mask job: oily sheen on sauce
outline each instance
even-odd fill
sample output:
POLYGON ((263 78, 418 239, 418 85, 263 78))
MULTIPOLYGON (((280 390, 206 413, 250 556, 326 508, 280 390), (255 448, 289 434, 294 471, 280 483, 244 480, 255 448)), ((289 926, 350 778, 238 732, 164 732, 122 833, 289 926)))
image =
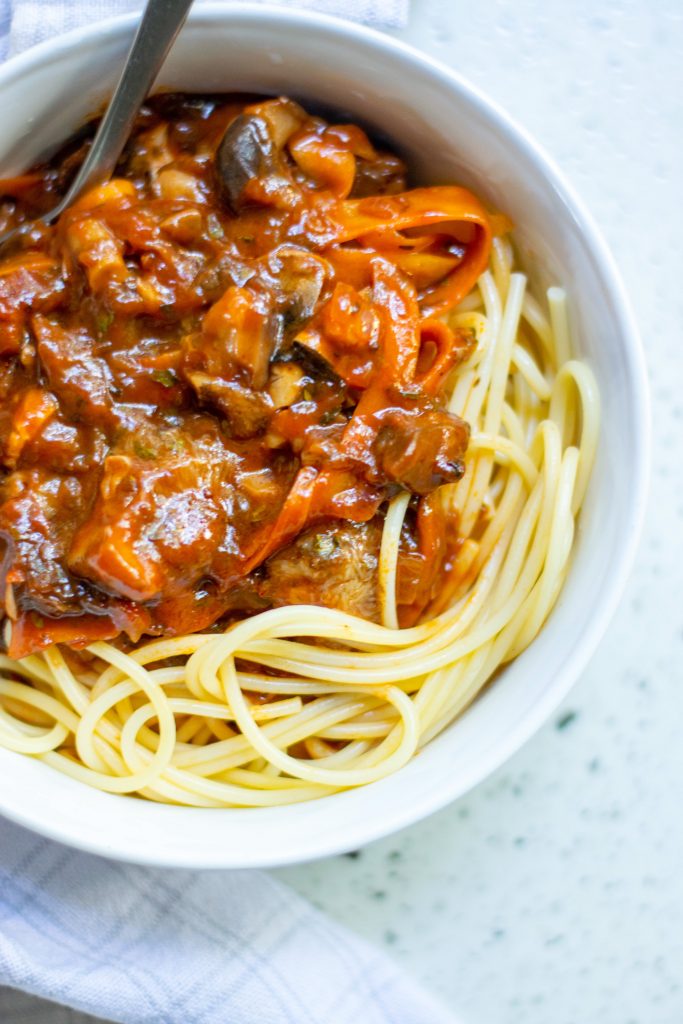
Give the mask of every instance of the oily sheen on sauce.
MULTIPOLYGON (((357 125, 326 123, 285 98, 161 96, 145 106, 114 179, 86 194, 51 227, 36 228, 0 265, 0 533, 5 543, 2 589, 7 649, 0 686, 0 742, 105 790, 200 806, 265 805, 309 798, 371 781, 397 768, 466 706, 498 667, 530 642, 553 607, 568 564, 576 515, 588 480, 597 437, 598 400, 590 372, 571 358, 564 296, 552 288, 546 305, 527 293, 508 235, 511 224, 458 185, 409 189, 401 160, 375 146, 357 125)), ((84 156, 90 128, 46 164, 0 184, 3 229, 48 210, 84 156)))

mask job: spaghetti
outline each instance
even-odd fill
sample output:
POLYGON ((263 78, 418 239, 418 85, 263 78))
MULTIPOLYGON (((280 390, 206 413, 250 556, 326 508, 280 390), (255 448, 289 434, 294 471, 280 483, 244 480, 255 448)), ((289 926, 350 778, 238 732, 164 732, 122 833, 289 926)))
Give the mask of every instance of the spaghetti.
MULTIPOLYGON (((323 604, 286 604, 236 617, 226 626, 123 644, 84 634, 81 654, 70 643, 34 643, 32 651, 0 656, 0 743, 102 791, 197 807, 265 807, 307 800, 376 781, 401 768, 470 704, 495 673, 533 641, 553 608, 569 568, 577 518, 588 483, 599 434, 599 397, 589 366, 570 356, 566 297, 560 288, 551 288, 545 304, 530 292, 504 231, 487 243, 488 267, 480 262, 486 235, 469 235, 470 259, 449 260, 450 249, 421 248, 428 266, 440 266, 435 279, 422 282, 421 301, 433 359, 424 368, 415 363, 410 374, 426 390, 432 373, 447 414, 470 425, 464 469, 418 498, 405 486, 380 493, 381 527, 375 571, 377 608, 367 617, 323 604), (413 603, 415 557, 426 549, 435 552, 439 572, 413 603), (459 360, 439 370, 441 329, 469 341, 459 360), (444 522, 458 538, 455 544, 444 541, 444 522)), ((330 500, 330 474, 312 475, 301 465, 278 515, 247 555, 244 572, 249 575, 316 519, 310 508, 330 500)), ((341 363, 314 316, 299 337, 363 393, 356 407, 375 417, 382 369, 373 378, 355 356, 341 363)), ((290 149, 307 173, 325 173, 334 188, 352 166, 346 159, 322 164, 314 130, 300 131, 290 149)), ((415 274, 420 244, 400 245, 430 190, 413 190, 411 212, 393 220, 395 263, 405 275, 415 274)), ((342 240, 333 260, 365 281, 367 258, 342 240)), ((346 232, 371 250, 378 223, 358 223, 366 213, 348 214, 346 232)), ((393 288, 393 271, 375 270, 375 291, 393 288)), ((354 412, 345 422, 341 446, 353 447, 354 412)), ((388 261, 392 242, 385 232, 380 244, 388 261)), ((343 152, 364 150, 356 136, 343 152)), ((395 366, 407 357, 401 348, 392 356, 395 366)), ((9 627, 18 610, 6 606, 9 627)), ((382 210, 392 210, 393 197, 387 196, 382 210)))

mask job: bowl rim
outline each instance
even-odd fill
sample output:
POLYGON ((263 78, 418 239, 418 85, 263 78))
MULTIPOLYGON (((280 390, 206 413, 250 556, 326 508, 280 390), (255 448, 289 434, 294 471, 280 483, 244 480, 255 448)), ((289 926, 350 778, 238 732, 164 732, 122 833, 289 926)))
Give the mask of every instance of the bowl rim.
MULTIPOLYGON (((469 792, 514 754, 542 725, 562 701, 583 672, 614 615, 633 567, 645 518, 649 487, 651 452, 651 411, 645 356, 631 302, 613 256, 596 222, 560 168, 524 127, 481 90, 447 65, 382 31, 325 14, 269 4, 237 2, 227 5, 213 1, 191 9, 188 21, 195 26, 260 18, 271 30, 273 22, 328 32, 352 45, 355 40, 390 53, 402 64, 419 69, 461 95, 474 111, 511 138, 525 156, 551 184, 579 226, 584 240, 599 265, 604 285, 614 300, 615 322, 630 373, 629 382, 633 390, 636 446, 631 461, 631 509, 624 529, 626 541, 606 582, 593 618, 581 636, 581 643, 550 682, 545 692, 513 725, 504 742, 480 754, 474 767, 422 793, 418 808, 406 801, 381 816, 358 819, 340 835, 334 832, 301 833, 288 841, 286 852, 273 844, 249 857, 236 856, 219 844, 210 848, 174 847, 167 836, 151 851, 112 830, 106 837, 84 823, 79 830, 55 815, 43 822, 41 808, 12 801, 0 786, 0 814, 20 825, 72 847, 129 862, 166 867, 215 868, 273 867, 304 862, 354 849, 413 824, 469 792)), ((13 56, 0 67, 0 91, 39 65, 45 68, 74 50, 90 47, 108 37, 134 30, 140 15, 129 12, 69 31, 13 56)), ((195 809, 172 808, 175 813, 199 814, 195 809)))

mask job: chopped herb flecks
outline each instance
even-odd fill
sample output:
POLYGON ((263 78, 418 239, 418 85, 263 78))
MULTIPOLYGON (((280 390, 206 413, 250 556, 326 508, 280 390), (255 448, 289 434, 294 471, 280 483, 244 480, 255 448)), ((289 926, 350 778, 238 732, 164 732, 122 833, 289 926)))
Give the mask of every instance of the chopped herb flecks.
POLYGON ((153 371, 152 378, 161 385, 166 388, 172 388, 178 383, 178 379, 173 371, 169 369, 161 369, 153 371))
POLYGON ((140 458, 145 460, 154 459, 156 455, 155 451, 142 442, 135 440, 133 446, 135 454, 140 458))

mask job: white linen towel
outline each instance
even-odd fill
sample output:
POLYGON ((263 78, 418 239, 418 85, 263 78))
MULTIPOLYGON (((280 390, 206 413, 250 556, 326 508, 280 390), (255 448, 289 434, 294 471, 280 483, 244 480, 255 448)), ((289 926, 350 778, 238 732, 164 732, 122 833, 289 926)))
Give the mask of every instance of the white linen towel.
POLYGON ((123 1024, 455 1024, 454 1019, 380 952, 312 907, 309 903, 264 872, 160 870, 124 865, 68 849, 0 820, 0 982, 123 1024))
MULTIPOLYGON (((124 1024, 455 1024, 453 1017, 417 986, 383 954, 318 911, 293 892, 262 871, 204 872, 157 870, 121 864, 69 850, 0 819, 0 983, 124 1024)), ((24 0, 11 4, 0 1, 0 58, 68 28, 140 6, 135 0, 24 0)), ((401 24, 406 16, 407 0, 311 0, 306 6, 382 24, 401 24)))
MULTIPOLYGON (((0 49, 0 56, 17 53, 43 40, 65 31, 125 12, 139 10, 143 5, 142 0, 0 0, 0 39, 5 36, 5 50, 0 49)), ((385 27, 399 27, 406 23, 409 0, 280 0, 283 6, 300 7, 385 27)))

